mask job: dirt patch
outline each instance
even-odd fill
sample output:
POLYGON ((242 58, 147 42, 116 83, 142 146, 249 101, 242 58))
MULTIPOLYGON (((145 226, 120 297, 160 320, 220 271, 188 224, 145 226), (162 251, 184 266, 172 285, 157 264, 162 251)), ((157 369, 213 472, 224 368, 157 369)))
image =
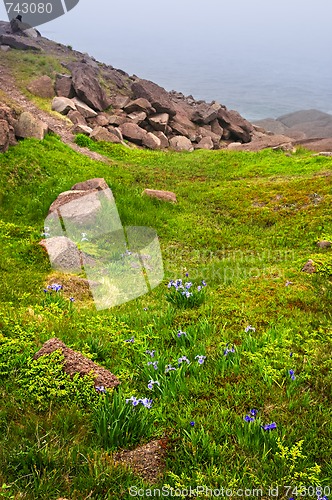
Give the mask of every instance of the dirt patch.
POLYGON ((81 354, 67 347, 62 341, 57 338, 53 338, 45 342, 42 348, 34 355, 34 359, 37 359, 41 356, 49 354, 56 350, 60 350, 64 357, 64 371, 71 376, 78 373, 82 376, 88 375, 92 372, 95 376, 94 382, 95 386, 103 386, 106 388, 113 388, 119 385, 120 381, 109 371, 98 365, 81 354))
POLYGON ((157 482, 157 481, 162 474, 165 468, 165 463, 167 442, 166 438, 161 440, 155 440, 148 443, 133 450, 125 450, 115 454, 113 460, 124 463, 130 466, 134 472, 148 482, 153 483, 157 482))

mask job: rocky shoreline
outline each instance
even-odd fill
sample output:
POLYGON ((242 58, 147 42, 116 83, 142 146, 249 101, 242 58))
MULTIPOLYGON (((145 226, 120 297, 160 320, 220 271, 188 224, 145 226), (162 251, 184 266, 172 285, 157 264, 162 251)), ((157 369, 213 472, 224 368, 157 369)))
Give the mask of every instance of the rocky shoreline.
MULTIPOLYGON (((268 147, 292 150, 297 140, 303 141, 308 135, 299 133, 293 128, 281 123, 274 124, 273 120, 252 124, 234 110, 229 110, 223 105, 215 101, 208 103, 175 91, 168 92, 157 84, 99 62, 92 57, 42 37, 34 30, 19 22, 11 23, 0 22, 0 51, 25 50, 58 57, 65 71, 52 76, 43 75, 30 82, 26 89, 32 94, 50 100, 54 111, 66 116, 71 121, 71 132, 86 134, 93 140, 124 144, 129 147, 142 147, 150 149, 171 149, 177 151, 192 151, 196 149, 223 149, 257 151, 268 147)), ((49 126, 24 111, 20 116, 2 104, 0 111, 0 151, 4 151, 19 138, 29 137, 44 138, 49 126)), ((326 135, 320 137, 332 137, 332 124, 326 135)))

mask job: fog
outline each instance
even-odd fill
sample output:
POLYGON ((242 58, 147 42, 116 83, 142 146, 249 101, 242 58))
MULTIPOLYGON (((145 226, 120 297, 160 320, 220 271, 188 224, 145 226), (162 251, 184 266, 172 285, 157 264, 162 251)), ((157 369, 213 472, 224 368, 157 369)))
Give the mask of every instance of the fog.
MULTIPOLYGON (((208 100, 215 99, 244 113, 251 119, 311 107, 330 112, 332 108, 331 30, 332 4, 331 0, 318 0, 314 3, 298 0, 258 1, 238 0, 232 3, 219 0, 206 0, 204 4, 198 1, 172 0, 162 3, 149 0, 114 2, 110 0, 81 0, 75 8, 60 18, 39 27, 43 35, 92 55, 101 61, 160 84, 169 90, 174 89, 208 100)), ((3 4, 0 5, 0 19, 7 19, 3 4)))

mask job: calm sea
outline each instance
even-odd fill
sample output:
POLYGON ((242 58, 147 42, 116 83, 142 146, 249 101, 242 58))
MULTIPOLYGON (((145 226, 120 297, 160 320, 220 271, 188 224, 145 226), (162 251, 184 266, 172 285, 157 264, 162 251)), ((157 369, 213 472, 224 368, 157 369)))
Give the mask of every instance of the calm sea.
POLYGON ((149 79, 169 90, 181 91, 186 95, 192 94, 195 98, 208 101, 215 100, 231 109, 235 109, 250 121, 269 117, 276 118, 280 115, 303 109, 316 109, 332 114, 332 66, 326 62, 326 53, 299 54, 292 56, 290 50, 276 51, 273 56, 267 48, 244 50, 234 49, 233 53, 225 52, 217 46, 211 49, 196 42, 191 48, 190 42, 185 45, 179 45, 170 37, 169 42, 162 46, 138 39, 135 43, 129 36, 125 36, 116 43, 112 41, 105 43, 97 36, 83 39, 74 32, 70 34, 58 32, 44 35, 52 39, 65 43, 66 37, 75 48, 83 52, 86 50, 98 60, 143 78, 149 79))

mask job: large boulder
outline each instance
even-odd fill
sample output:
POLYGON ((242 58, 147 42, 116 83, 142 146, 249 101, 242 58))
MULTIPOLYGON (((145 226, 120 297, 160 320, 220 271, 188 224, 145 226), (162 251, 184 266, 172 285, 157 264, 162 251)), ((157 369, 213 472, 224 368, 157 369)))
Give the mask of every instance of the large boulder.
POLYGON ((30 25, 21 21, 17 18, 14 18, 10 20, 10 25, 12 33, 17 35, 26 37, 34 39, 41 35, 40 34, 40 33, 30 25))
POLYGON ((75 273, 81 271, 82 265, 80 252, 76 245, 71 240, 64 236, 56 236, 41 241, 40 244, 47 250, 51 264, 53 268, 59 271, 66 272, 71 272, 75 273))
POLYGON ((116 96, 111 98, 110 101, 111 106, 115 109, 122 109, 130 102, 130 98, 128 96, 120 95, 120 94, 116 96))
POLYGON ((152 105, 158 113, 167 113, 171 116, 174 116, 176 113, 174 106, 168 93, 165 89, 154 83, 150 81, 142 79, 132 84, 132 91, 135 98, 143 98, 148 100, 152 105))
POLYGON ((111 133, 110 131, 103 127, 97 126, 98 127, 94 128, 90 135, 90 138, 97 142, 104 141, 102 142, 120 143, 122 142, 118 135, 111 133))
POLYGON ((85 118, 89 118, 96 117, 97 115, 97 113, 87 105, 83 102, 77 98, 73 98, 72 100, 78 112, 85 118))
POLYGON ((100 84, 97 77, 98 73, 94 68, 86 64, 75 64, 72 70, 72 81, 74 89, 79 99, 95 110, 98 111, 104 111, 109 106, 110 102, 100 84))
POLYGON ((68 117, 75 125, 79 125, 86 126, 87 124, 86 120, 85 119, 78 111, 70 110, 67 115, 67 119, 68 117))
POLYGON ((82 134, 90 136, 91 132, 92 134, 93 129, 87 125, 77 124, 73 126, 71 130, 73 134, 82 134))
POLYGON ((242 140, 240 141, 245 142, 250 142, 251 138, 251 134, 254 129, 253 125, 245 119, 237 112, 233 110, 228 110, 224 108, 220 108, 218 112, 218 119, 222 127, 228 129, 234 138, 242 140))
POLYGON ((57 96, 61 97, 65 97, 69 99, 73 98, 75 95, 75 91, 72 84, 72 77, 68 75, 58 74, 56 75, 55 86, 55 91, 57 96))
POLYGON ((53 98, 55 94, 52 80, 49 76, 45 75, 42 76, 32 81, 27 87, 28 91, 35 95, 39 97, 46 98, 53 98))
POLYGON ((136 124, 132 123, 125 123, 119 126, 119 127, 124 137, 130 141, 131 142, 141 145, 144 137, 146 136, 147 132, 136 124))
POLYGON ((156 111, 154 109, 148 100, 144 98, 138 98, 137 100, 131 101, 126 105, 123 108, 125 112, 129 114, 135 112, 145 112, 147 115, 152 113, 156 111))
POLYGON ((160 131, 165 132, 169 119, 169 115, 166 113, 160 113, 149 117, 148 120, 150 124, 156 131, 160 131))
POLYGON ((242 144, 237 142, 228 145, 227 149, 231 150, 242 151, 251 151, 255 152, 267 148, 278 148, 286 150, 293 150, 293 143, 292 139, 286 136, 280 135, 267 135, 259 138, 256 138, 249 143, 242 144))
POLYGON ((170 148, 176 151, 188 151, 190 152, 194 150, 194 148, 191 142, 187 137, 181 136, 175 136, 170 139, 169 144, 170 148))
POLYGON ((214 147, 213 141, 212 141, 211 137, 205 136, 207 137, 203 137, 199 142, 196 147, 196 149, 203 149, 212 150, 214 147))
POLYGON ((167 136, 161 131, 156 131, 155 130, 154 135, 159 138, 161 143, 160 146, 161 149, 165 149, 169 147, 169 142, 167 136))
POLYGON ((140 124, 147 118, 147 114, 143 111, 136 111, 129 114, 128 117, 132 123, 140 124))
POLYGON ((6 151, 10 145, 15 145, 17 142, 15 136, 14 128, 16 121, 16 113, 10 108, 6 105, 0 102, 0 152, 6 151))
POLYGON ((149 132, 143 137, 142 141, 143 145, 150 149, 154 150, 162 148, 161 147, 161 141, 157 136, 150 132, 149 132))
POLYGON ((8 147, 9 147, 10 135, 9 125, 7 121, 5 120, 0 119, 0 151, 1 153, 7 151, 8 147))
POLYGON ((73 101, 70 99, 63 97, 54 97, 52 101, 52 110, 53 110, 61 114, 66 115, 72 110, 72 111, 76 111, 76 107, 73 101))
POLYGON ((23 138, 35 138, 40 140, 44 139, 44 138, 48 131, 48 125, 42 121, 37 118, 29 112, 23 112, 19 117, 15 125, 15 133, 16 137, 23 138))
POLYGON ((5 34, 4 34, 0 36, 0 44, 9 46, 9 47, 20 50, 26 50, 41 51, 41 49, 37 44, 36 42, 29 39, 25 37, 13 35, 5 34))
POLYGON ((221 105, 218 103, 214 103, 210 105, 206 103, 201 103, 195 110, 193 114, 192 119, 195 123, 204 124, 208 124, 217 118, 218 112, 220 108, 221 110, 221 105))

